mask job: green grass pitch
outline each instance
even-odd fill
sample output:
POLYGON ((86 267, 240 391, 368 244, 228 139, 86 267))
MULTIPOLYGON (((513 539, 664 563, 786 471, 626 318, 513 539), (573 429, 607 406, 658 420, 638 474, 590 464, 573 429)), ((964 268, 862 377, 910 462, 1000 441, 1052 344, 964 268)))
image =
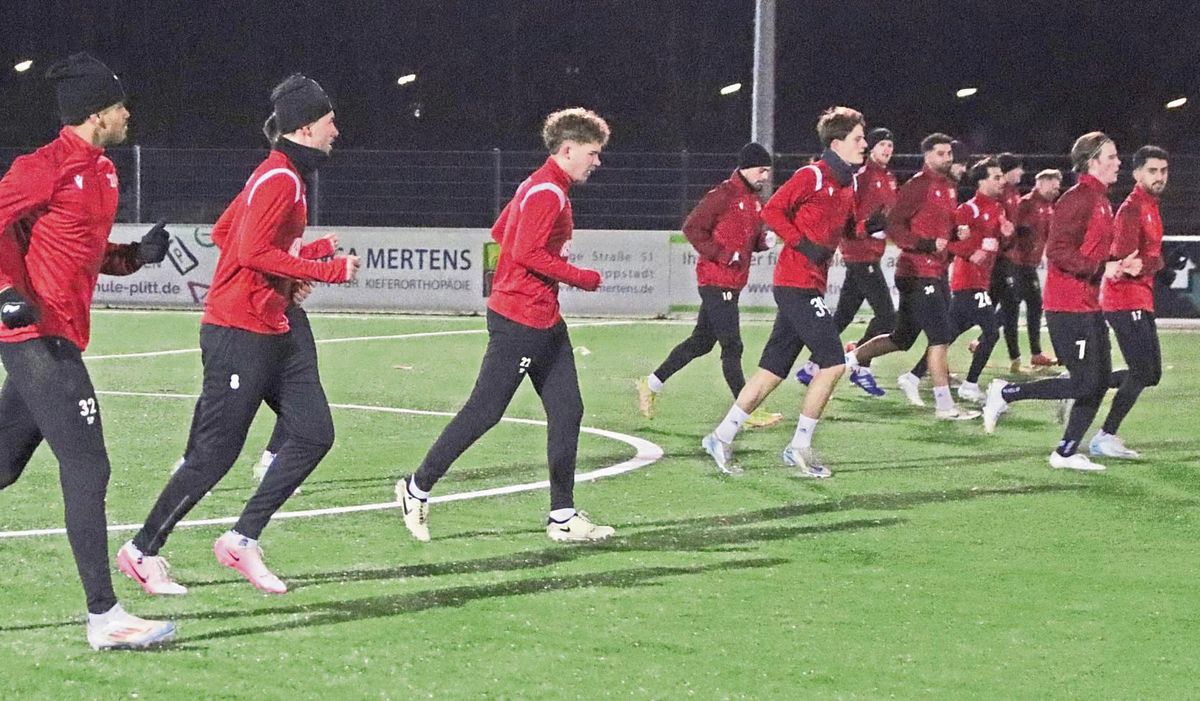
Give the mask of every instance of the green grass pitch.
MULTIPOLYGON (((1052 471, 1045 462, 1060 433, 1050 402, 1015 404, 992 437, 977 423, 937 423, 929 411, 906 406, 893 381, 915 358, 895 355, 876 363, 888 397, 872 401, 846 382, 839 387, 815 438, 836 476, 821 483, 790 478, 777 454, 790 438, 803 388, 789 380, 765 404, 787 418, 780 427, 742 433, 736 445, 745 476, 719 478, 698 444, 731 404, 714 351, 670 380, 652 422, 638 416, 632 380, 652 370, 689 329, 681 323, 634 322, 572 329, 585 403, 585 425, 639 436, 663 447, 665 458, 641 470, 577 486, 577 504, 618 533, 610 542, 585 547, 554 544, 544 534, 546 491, 437 504, 431 508, 432 544, 411 540, 395 509, 274 522, 263 536, 267 562, 293 589, 284 597, 266 597, 214 560, 210 546, 225 526, 180 528, 163 549, 187 597, 151 599, 113 567, 117 594, 132 613, 178 621, 178 644, 150 653, 93 653, 84 641, 83 601, 65 536, 0 539, 0 699, 256 698, 743 699, 1014 698, 1194 698, 1200 593, 1200 441, 1196 436, 1200 389, 1200 333, 1163 332, 1164 382, 1144 394, 1121 433, 1145 458, 1137 462, 1109 461, 1104 475, 1052 471)), ((321 369, 330 402, 454 412, 470 391, 486 341, 482 319, 313 315, 317 339, 468 330, 476 333, 320 345, 321 369)), ((414 469, 448 418, 336 409, 337 445, 285 511, 391 501, 394 478, 414 469)), ((110 523, 141 522, 184 445, 192 400, 100 394, 113 472, 107 504, 110 523)), ((435 493, 442 494, 545 479, 543 427, 503 423, 464 455, 435 493)), ((195 347, 197 314, 98 312, 91 356, 195 347)), ((195 393, 199 386, 199 354, 88 360, 94 383, 101 392, 195 393)), ((62 526, 62 504, 53 457, 43 446, 20 481, 0 494, 0 531, 62 526)), ((251 468, 271 431, 271 414, 262 410, 240 461, 189 518, 235 516, 252 489, 251 468)), ((579 445, 581 472, 628 460, 634 449, 608 438, 584 434, 579 445)), ((754 365, 770 326, 760 321, 745 323, 746 369, 754 365)), ((542 419, 538 399, 526 382, 508 415, 542 419)), ((952 367, 964 370, 966 351, 955 348, 952 367)), ((113 533, 112 553, 130 533, 113 533)))

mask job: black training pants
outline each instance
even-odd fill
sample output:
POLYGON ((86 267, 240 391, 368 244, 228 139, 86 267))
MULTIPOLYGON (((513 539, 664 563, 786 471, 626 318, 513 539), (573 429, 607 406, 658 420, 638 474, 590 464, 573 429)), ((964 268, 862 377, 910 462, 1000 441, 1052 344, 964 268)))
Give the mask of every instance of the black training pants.
POLYGON ((38 445, 45 439, 58 460, 67 534, 87 600, 88 612, 99 614, 110 610, 117 602, 112 586, 107 543, 105 500, 111 468, 104 441, 101 417, 95 392, 78 348, 62 337, 44 337, 16 343, 0 343, 0 357, 7 373, 0 395, 0 490, 8 487, 19 478, 38 445))
POLYGON ((874 315, 857 345, 862 345, 878 335, 890 333, 895 327, 897 314, 886 279, 878 262, 874 263, 847 263, 845 277, 834 316, 834 320, 840 334, 848 327, 864 300, 870 305, 874 315))
POLYGON ((229 471, 242 449, 250 426, 260 405, 265 401, 277 411, 287 436, 266 476, 244 508, 234 530, 247 538, 257 539, 273 514, 308 476, 332 446, 335 432, 330 411, 319 377, 312 334, 294 333, 271 335, 206 324, 201 327, 200 338, 204 376, 202 393, 198 400, 183 466, 172 476, 133 542, 145 553, 155 556, 178 521, 229 471))
POLYGON ((669 378, 693 360, 710 352, 716 343, 720 343, 722 371, 728 387, 736 399, 745 383, 742 364, 743 344, 741 339, 738 300, 740 291, 712 286, 700 286, 701 305, 696 324, 690 336, 675 347, 654 374, 664 384, 669 378))
POLYGON ((455 460, 500 420, 524 378, 528 375, 541 399, 547 418, 547 448, 551 493, 551 510, 573 507, 573 491, 578 440, 583 413, 583 408, 571 343, 566 324, 561 320, 551 328, 539 329, 520 324, 490 310, 487 314, 488 342, 476 383, 468 400, 431 447, 414 476, 417 487, 425 491, 430 491, 455 460))

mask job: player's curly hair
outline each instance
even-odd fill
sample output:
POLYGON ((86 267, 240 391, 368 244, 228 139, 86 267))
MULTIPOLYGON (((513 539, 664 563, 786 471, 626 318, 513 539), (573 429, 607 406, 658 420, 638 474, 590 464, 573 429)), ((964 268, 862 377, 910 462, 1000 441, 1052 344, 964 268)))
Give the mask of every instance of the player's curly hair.
POLYGON ((563 142, 569 140, 582 144, 606 144, 610 135, 610 130, 605 120, 590 110, 578 107, 556 111, 547 116, 543 124, 542 133, 543 142, 550 153, 556 153, 563 142))

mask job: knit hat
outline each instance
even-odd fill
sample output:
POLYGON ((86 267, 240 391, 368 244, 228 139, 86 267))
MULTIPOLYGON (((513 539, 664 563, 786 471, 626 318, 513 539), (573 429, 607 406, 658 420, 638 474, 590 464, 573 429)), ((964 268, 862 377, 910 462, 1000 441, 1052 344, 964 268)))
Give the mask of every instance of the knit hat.
POLYGON ((950 144, 951 148, 953 163, 958 164, 967 164, 970 158, 970 154, 966 145, 962 142, 958 140, 953 140, 950 144))
POLYGON ((1017 168, 1024 168, 1024 163, 1020 157, 1011 153, 1006 152, 998 155, 997 160, 1002 173, 1006 173, 1017 168))
POLYGON ((277 85, 271 92, 275 122, 280 134, 288 134, 319 119, 334 110, 329 98, 317 82, 298 73, 294 73, 277 85))
POLYGON ((894 143, 894 136, 891 130, 881 127, 871 129, 867 136, 867 143, 868 149, 873 149, 880 141, 891 141, 894 143))
POLYGON ((79 52, 57 62, 47 70, 45 77, 54 82, 61 121, 68 125, 77 125, 85 121, 90 115, 126 100, 126 95, 120 80, 104 63, 84 52, 79 52))
POLYGON ((758 167, 773 167, 773 160, 771 154, 761 145, 751 141, 742 147, 739 154, 739 162, 738 169, 744 169, 758 167))

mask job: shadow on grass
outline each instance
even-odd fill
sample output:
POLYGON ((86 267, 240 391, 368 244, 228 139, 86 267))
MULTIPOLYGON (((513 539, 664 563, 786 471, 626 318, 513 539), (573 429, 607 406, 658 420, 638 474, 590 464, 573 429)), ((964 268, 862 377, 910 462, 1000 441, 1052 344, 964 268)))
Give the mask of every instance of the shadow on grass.
POLYGON ((629 588, 656 586, 659 579, 675 576, 701 575, 713 572, 775 567, 789 561, 781 558, 755 558, 684 567, 659 567, 633 568, 586 574, 538 578, 491 584, 450 587, 406 594, 397 594, 312 603, 287 607, 264 607, 250 610, 242 609, 185 616, 199 620, 242 619, 263 616, 291 615, 303 618, 233 628, 187 637, 189 643, 240 637, 307 627, 414 614, 424 610, 463 606, 474 601, 495 598, 532 595, 596 587, 629 588))

